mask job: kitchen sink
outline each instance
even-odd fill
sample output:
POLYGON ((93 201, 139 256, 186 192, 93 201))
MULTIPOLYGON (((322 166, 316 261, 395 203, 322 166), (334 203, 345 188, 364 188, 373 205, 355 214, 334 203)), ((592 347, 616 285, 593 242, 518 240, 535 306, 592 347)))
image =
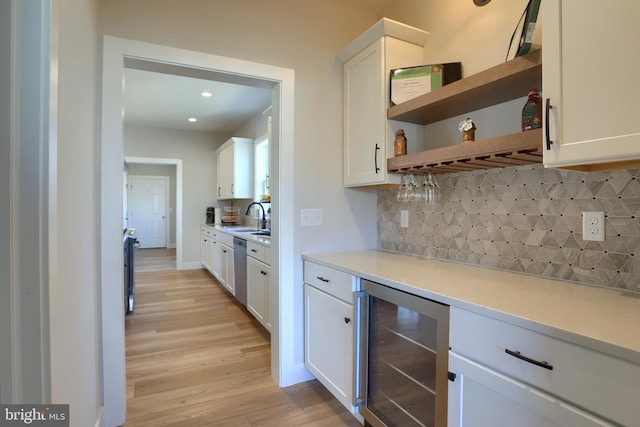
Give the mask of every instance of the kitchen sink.
POLYGON ((257 231, 251 232, 251 234, 256 235, 270 236, 271 234, 270 230, 259 230, 257 231))
POLYGON ((230 228, 227 230, 234 232, 249 232, 254 231, 257 229, 255 228, 230 228))

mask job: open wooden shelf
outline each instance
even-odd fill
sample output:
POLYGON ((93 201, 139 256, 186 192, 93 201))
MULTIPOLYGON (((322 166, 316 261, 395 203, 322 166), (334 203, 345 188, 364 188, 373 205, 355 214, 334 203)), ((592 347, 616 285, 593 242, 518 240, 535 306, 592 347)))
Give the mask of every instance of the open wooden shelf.
POLYGON ((430 172, 435 173, 449 173, 527 164, 542 163, 542 128, 529 131, 467 143, 459 143, 458 145, 439 148, 387 159, 387 170, 391 173, 404 173, 425 174, 430 172))
POLYGON ((541 50, 539 49, 486 70, 454 82, 435 90, 392 107, 387 110, 387 118, 390 119, 425 125, 521 97, 526 96, 530 88, 541 88, 542 82, 542 69, 541 50))
MULTIPOLYGON (((540 88, 542 84, 542 73, 541 50, 539 49, 501 64, 395 106, 387 109, 387 118, 424 125, 428 124, 525 96, 531 88, 540 88)), ((448 173, 536 163, 542 163, 542 129, 535 130, 450 146, 387 159, 387 170, 391 173, 448 173)))

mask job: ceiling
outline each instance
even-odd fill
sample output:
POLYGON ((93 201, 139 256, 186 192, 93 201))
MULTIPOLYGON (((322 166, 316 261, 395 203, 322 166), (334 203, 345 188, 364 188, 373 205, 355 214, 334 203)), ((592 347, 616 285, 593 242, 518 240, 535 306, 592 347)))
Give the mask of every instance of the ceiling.
POLYGON ((203 131, 230 135, 252 117, 265 111, 271 104, 271 89, 232 83, 145 70, 126 68, 125 73, 124 108, 124 124, 173 129, 203 131), (201 96, 202 91, 208 91, 213 95, 208 98, 201 96), (197 118, 197 122, 188 122, 189 117, 197 118))
MULTIPOLYGON (((182 130, 193 130, 230 135, 251 118, 265 111, 271 104, 272 85, 250 79, 213 73, 209 75, 188 70, 182 70, 156 64, 146 64, 132 60, 125 66, 124 119, 125 125, 132 125, 182 130), (206 90, 213 95, 206 99, 199 94, 206 90), (197 118, 196 122, 188 122, 189 117, 197 118)), ((378 14, 394 0, 340 0, 361 9, 378 14)))

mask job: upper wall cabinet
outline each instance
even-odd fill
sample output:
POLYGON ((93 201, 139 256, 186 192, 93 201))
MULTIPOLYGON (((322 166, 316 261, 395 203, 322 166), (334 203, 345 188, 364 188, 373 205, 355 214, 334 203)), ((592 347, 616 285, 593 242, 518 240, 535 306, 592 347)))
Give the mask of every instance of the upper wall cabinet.
POLYGON ((245 138, 232 137, 217 150, 218 199, 246 199, 253 198, 253 139, 245 138))
POLYGON ((386 159, 394 154, 395 131, 402 127, 409 142, 423 141, 423 127, 413 124, 387 121, 387 109, 390 105, 389 74, 392 69, 412 66, 423 65, 423 47, 430 33, 384 18, 348 46, 338 55, 344 64, 344 186, 367 186, 399 183, 399 176, 386 173, 386 159))
POLYGON ((640 14, 640 3, 636 0, 619 0, 613 8, 608 2, 587 2, 575 0, 545 0, 543 11, 543 95, 548 106, 543 120, 548 126, 544 142, 544 165, 558 167, 573 167, 584 170, 607 169, 621 167, 636 167, 640 158, 640 121, 637 116, 640 87, 637 82, 637 68, 640 64, 640 58, 637 54, 637 18, 640 14))

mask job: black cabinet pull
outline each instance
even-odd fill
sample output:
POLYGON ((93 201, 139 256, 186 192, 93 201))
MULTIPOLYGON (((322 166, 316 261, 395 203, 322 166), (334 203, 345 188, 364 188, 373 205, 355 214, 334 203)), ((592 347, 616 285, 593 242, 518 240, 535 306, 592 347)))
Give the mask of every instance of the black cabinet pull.
POLYGON ((452 382, 454 382, 456 378, 456 374, 452 372, 449 371, 448 374, 448 380, 452 382))
POLYGON ((347 317, 345 317, 344 320, 346 324, 349 324, 351 321, 351 319, 347 317))
POLYGON ((550 119, 550 110, 553 108, 550 103, 550 98, 546 98, 546 121, 545 125, 546 145, 546 149, 549 150, 551 149, 551 144, 553 144, 553 141, 551 141, 550 136, 550 125, 549 127, 550 119))
POLYGON ((328 283, 330 282, 330 280, 325 278, 321 276, 317 276, 317 279, 323 282, 328 283))
POLYGON ((261 271, 262 276, 263 275, 267 275, 268 274, 264 271, 261 271))
POLYGON ((251 249, 251 252, 255 253, 259 252, 255 249, 251 249))
POLYGON ((515 351, 505 348, 505 352, 510 355, 524 361, 535 365, 549 370, 553 370, 553 366, 548 363, 549 362, 543 361, 539 361, 535 360, 523 355, 518 351, 515 351))
POLYGON ((381 169, 378 167, 377 156, 377 151, 381 149, 380 148, 377 143, 375 146, 374 157, 374 161, 375 171, 376 175, 379 171, 381 169))

